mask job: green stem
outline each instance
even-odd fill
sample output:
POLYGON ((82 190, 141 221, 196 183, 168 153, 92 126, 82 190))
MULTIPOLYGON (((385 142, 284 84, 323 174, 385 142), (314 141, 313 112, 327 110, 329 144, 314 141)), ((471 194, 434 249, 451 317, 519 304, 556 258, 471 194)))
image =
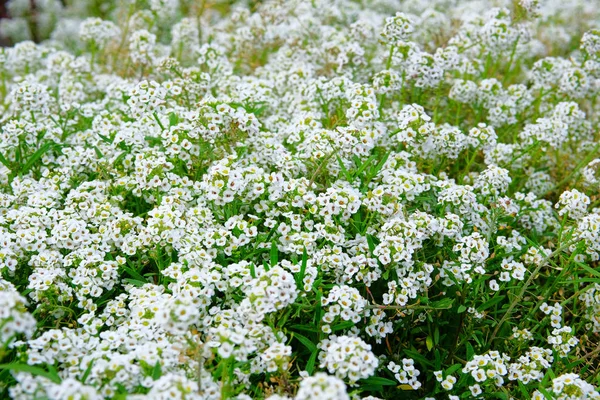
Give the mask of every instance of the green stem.
POLYGON ((546 261, 552 258, 557 254, 569 246, 572 243, 565 243, 559 247, 549 255, 543 258, 543 259, 536 268, 531 274, 528 279, 522 287, 519 293, 511 303, 509 307, 501 319, 496 326, 489 341, 490 345, 496 337, 499 330, 502 326, 507 320, 510 316, 513 310, 521 301, 527 289, 531 284, 540 271, 545 265, 546 261))
POLYGON ((153 116, 157 123, 163 132, 165 129, 158 116, 156 112, 153 112, 153 116))
POLYGON ((561 188, 564 184, 570 181, 579 171, 582 168, 586 165, 593 159, 600 148, 600 142, 594 146, 594 147, 586 156, 582 161, 577 164, 577 165, 571 172, 568 176, 563 179, 551 189, 547 191, 544 195, 545 196, 557 189, 561 188))

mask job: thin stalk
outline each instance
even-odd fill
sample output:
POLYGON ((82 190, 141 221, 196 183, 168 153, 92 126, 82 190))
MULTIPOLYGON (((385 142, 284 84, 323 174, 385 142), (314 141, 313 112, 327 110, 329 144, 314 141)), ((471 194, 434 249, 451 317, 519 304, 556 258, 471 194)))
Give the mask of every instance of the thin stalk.
POLYGON ((572 243, 565 243, 559 247, 549 255, 543 258, 543 259, 536 268, 531 274, 521 289, 521 290, 515 299, 511 303, 509 307, 504 315, 497 325, 493 332, 489 342, 490 344, 495 339, 499 330, 502 326, 508 319, 511 313, 517 304, 521 302, 526 291, 540 271, 545 265, 545 261, 550 259, 569 246, 572 243))

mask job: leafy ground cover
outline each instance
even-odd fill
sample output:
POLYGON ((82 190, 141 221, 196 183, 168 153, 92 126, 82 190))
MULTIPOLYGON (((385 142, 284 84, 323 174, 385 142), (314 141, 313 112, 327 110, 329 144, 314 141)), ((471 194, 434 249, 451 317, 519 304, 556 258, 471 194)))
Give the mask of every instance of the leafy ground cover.
POLYGON ((600 103, 600 5, 599 1, 514 0, 482 1, 422 0, 205 1, 177 0, 98 1, 10 0, 0 31, 14 45, 0 49, 0 397, 20 399, 462 399, 599 399, 600 378, 600 103))

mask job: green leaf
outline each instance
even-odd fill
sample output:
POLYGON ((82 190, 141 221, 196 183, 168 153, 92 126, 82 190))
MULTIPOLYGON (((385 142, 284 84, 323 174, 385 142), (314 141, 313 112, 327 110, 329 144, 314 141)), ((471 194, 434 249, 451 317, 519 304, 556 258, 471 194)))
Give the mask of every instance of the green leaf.
POLYGON ((387 378, 375 376, 374 376, 369 377, 369 378, 361 380, 361 383, 377 385, 386 386, 395 386, 399 383, 395 381, 387 378))
POLYGON ((410 350, 406 349, 407 350, 404 350, 405 354, 409 357, 420 363, 422 366, 427 367, 433 368, 434 366, 432 362, 418 352, 414 350, 410 350))
POLYGON ((587 272, 597 277, 600 277, 600 271, 597 270, 591 267, 586 264, 579 262, 577 262, 576 265, 580 267, 586 271, 587 272))
POLYGON ((385 280, 388 280, 389 279, 390 271, 389 269, 386 269, 383 274, 384 275, 382 275, 385 280))
POLYGON ((121 268, 131 276, 131 277, 143 282, 147 281, 146 280, 137 270, 133 268, 126 265, 122 265, 121 268))
POLYGON ((155 381, 159 379, 162 375, 162 373, 160 361, 157 361, 153 369, 152 373, 152 377, 155 381))
POLYGON ((270 260, 271 266, 275 266, 278 262, 278 251, 277 247, 276 242, 274 239, 271 243, 270 256, 270 260))
POLYGON ((312 352, 316 352, 317 351, 317 347, 311 340, 304 336, 296 332, 293 332, 292 335, 296 338, 306 347, 312 352))
POLYGON ((526 387, 521 381, 517 380, 519 389, 523 397, 521 398, 525 400, 530 400, 531 398, 528 392, 526 387))
POLYGON ((431 351, 433 347, 434 346, 432 337, 431 336, 427 336, 426 341, 426 345, 428 350, 431 351))
MULTIPOLYGON (((364 163, 360 164, 359 168, 358 169, 354 175, 355 177, 360 175, 377 157, 378 156, 374 154, 369 157, 364 163)), ((358 165, 359 165, 360 159, 356 154, 353 158, 354 162, 358 165)))
POLYGON ((120 162, 125 159, 125 158, 129 153, 130 152, 125 151, 123 152, 117 156, 113 163, 113 166, 115 166, 120 162))
POLYGON ((365 384, 361 384, 360 389, 361 392, 382 392, 384 388, 380 385, 365 384))
POLYGON ((83 383, 83 385, 89 376, 93 367, 95 360, 96 359, 92 359, 85 371, 81 379, 81 383, 83 383))
POLYGON ((475 352, 473 346, 468 342, 467 341, 465 345, 466 347, 466 351, 467 359, 468 361, 472 359, 475 354, 475 352))
POLYGON ((371 255, 372 255, 374 250, 375 250, 376 246, 374 238, 372 235, 369 234, 366 236, 368 245, 371 255))
POLYGON ((95 146, 91 146, 95 151, 97 156, 101 159, 104 158, 104 155, 98 147, 94 145, 95 146))
POLYGON ((8 160, 6 159, 2 153, 0 153, 0 163, 2 163, 6 167, 10 169, 10 164, 8 160))
POLYGON ((0 364, 0 369, 3 369, 20 372, 26 372, 31 374, 35 376, 41 376, 46 378, 57 384, 61 384, 61 379, 55 371, 51 372, 47 371, 42 368, 20 363, 11 363, 7 364, 0 364))
POLYGON ((57 377, 59 377, 58 372, 56 368, 53 364, 49 364, 47 365, 48 369, 48 372, 53 375, 57 377))
POLYGON ((108 144, 112 144, 114 140, 108 137, 98 133, 98 135, 102 141, 103 141, 108 144))
POLYGON ((303 288, 303 282, 305 275, 306 270, 308 261, 308 257, 306 247, 304 247, 302 256, 301 267, 299 274, 298 273, 297 286, 299 288, 303 288))
POLYGON ((336 156, 338 163, 340 166, 340 168, 345 176, 346 180, 349 182, 353 181, 352 176, 348 171, 344 164, 342 159, 336 153, 336 156))
POLYGON ((549 392, 541 385, 539 385, 537 389, 544 395, 546 399, 554 399, 555 397, 554 395, 549 392))
POLYGON ((322 317, 322 306, 321 301, 323 294, 321 287, 316 292, 315 302, 316 304, 314 320, 314 325, 317 326, 322 317))
POLYGON ((137 287, 141 287, 148 283, 147 281, 142 281, 134 279, 128 278, 124 278, 123 281, 131 284, 137 287))
POLYGON ((457 310, 458 315, 459 314, 465 312, 467 309, 467 307, 463 305, 460 305, 457 310))
POLYGON ((174 126, 177 125, 178 121, 178 117, 175 113, 171 112, 169 115, 169 124, 170 126, 174 126))
POLYGON ((306 371, 310 374, 312 375, 313 372, 315 367, 315 364, 318 352, 316 351, 314 351, 311 355, 307 363, 306 367, 306 371))
POLYGON ((335 332, 336 331, 342 330, 344 329, 348 329, 356 325, 354 322, 350 321, 346 321, 339 324, 337 324, 331 327, 331 330, 335 332))
POLYGON ((451 375, 463 367, 462 366, 461 364, 455 364, 445 370, 445 374, 446 376, 451 375))
POLYGON ((49 150, 54 146, 54 143, 46 143, 29 157, 29 158, 22 169, 22 173, 27 173, 40 158, 49 150))
POLYGON ((452 305, 454 301, 454 299, 450 298, 444 298, 444 299, 431 303, 430 308, 433 309, 448 309, 452 308, 452 305))
POLYGON ((385 153, 383 157, 380 161, 375 167, 375 168, 370 171, 369 176, 367 180, 367 183, 371 181, 379 172, 382 169, 386 162, 391 152, 390 153, 389 151, 385 153))
POLYGON ((479 307, 478 310, 480 312, 485 310, 501 302, 505 299, 506 295, 497 295, 492 298, 479 307))

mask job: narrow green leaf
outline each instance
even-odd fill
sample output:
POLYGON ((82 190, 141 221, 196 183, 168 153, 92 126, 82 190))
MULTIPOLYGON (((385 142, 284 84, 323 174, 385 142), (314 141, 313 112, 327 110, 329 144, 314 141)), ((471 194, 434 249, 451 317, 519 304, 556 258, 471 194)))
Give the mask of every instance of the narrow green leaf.
POLYGON ((316 326, 317 326, 322 317, 322 306, 321 301, 323 294, 323 292, 321 288, 319 288, 316 293, 315 301, 316 305, 314 320, 315 327, 316 326))
POLYGON ((580 267, 586 271, 587 272, 597 277, 600 277, 600 271, 597 270, 593 268, 586 264, 579 262, 577 262, 576 265, 580 267))
POLYGON ((85 383, 85 382, 92 372, 92 368, 94 367, 94 361, 97 361, 94 359, 92 359, 85 370, 82 377, 81 378, 81 383, 85 383))
POLYGON ((10 164, 7 159, 6 159, 2 153, 0 153, 0 163, 1 163, 6 167, 10 169, 10 164))
POLYGON ((521 381, 517 380, 518 386, 521 393, 523 397, 521 398, 525 400, 530 400, 531 398, 528 392, 526 387, 521 381))
POLYGON ((104 155, 98 147, 94 145, 94 146, 91 147, 95 150, 97 156, 99 157, 97 158, 104 158, 104 155))
POLYGON ((162 375, 162 373, 160 361, 157 361, 153 369, 152 373, 152 377, 155 381, 159 379, 162 375))
POLYGON ((290 325, 290 328, 293 329, 305 331, 309 332, 318 333, 319 331, 319 329, 315 327, 306 325, 292 324, 294 325, 290 325))
POLYGON ((317 350, 317 347, 311 340, 304 336, 296 332, 292 332, 293 336, 299 340, 303 345, 309 349, 309 351, 314 352, 317 350))
POLYGON ((26 372, 31 374, 35 376, 41 376, 46 378, 57 384, 61 384, 61 379, 56 372, 51 372, 47 371, 42 368, 26 364, 16 363, 10 363, 8 364, 0 364, 0 369, 3 369, 20 372, 26 372))
POLYGON ((479 307, 478 306, 478 311, 480 312, 485 310, 501 302, 505 299, 506 296, 502 295, 497 295, 492 298, 479 307))
POLYGON ((47 151, 51 149, 54 144, 55 143, 46 143, 29 157, 29 158, 22 169, 22 173, 27 173, 33 166, 47 151))
MULTIPOLYGON (((374 154, 369 157, 365 162, 360 165, 358 169, 354 175, 355 177, 360 175, 377 157, 378 156, 374 154)), ((360 159, 356 156, 355 155, 354 161, 358 164, 357 160, 360 161, 360 159)))
POLYGON ((430 308, 433 309, 449 309, 451 308, 454 301, 454 299, 450 298, 444 298, 444 299, 431 303, 430 308))
POLYGON ((251 262, 250 265, 250 273, 252 278, 255 279, 256 277, 256 271, 255 266, 253 262, 251 262))
POLYGON ((141 287, 148 283, 146 280, 146 282, 134 279, 128 278, 124 278, 123 281, 131 284, 137 287, 141 287))
POLYGON ((343 322, 335 325, 331 327, 331 330, 335 332, 336 331, 342 330, 344 329, 348 329, 356 325, 354 322, 350 321, 345 321, 343 322))
POLYGON ((340 167, 347 181, 350 182, 353 180, 351 175, 345 166, 342 159, 336 153, 336 158, 340 167))
POLYGON ((425 367, 432 367, 434 366, 430 360, 429 360, 418 352, 417 351, 405 349, 404 351, 407 356, 413 359, 418 362, 425 367))
POLYGON ((306 371, 310 374, 312 374, 314 370, 315 366, 315 364, 318 352, 316 351, 314 351, 311 355, 307 363, 306 367, 306 371))
POLYGON ((375 241, 373 236, 369 234, 366 236, 369 249, 372 255, 376 247, 375 241))
POLYGON ((271 266, 275 266, 278 262, 278 251, 275 239, 271 242, 270 257, 271 266))
POLYGON ((399 383, 398 382, 387 378, 375 376, 374 376, 369 377, 369 378, 361 380, 361 384, 362 383, 385 386, 395 386, 399 383))
POLYGON ((445 374, 446 376, 451 375, 456 372, 463 367, 462 366, 461 364, 455 364, 445 370, 445 374))
POLYGON ((178 121, 178 115, 172 112, 169 115, 169 126, 173 126, 177 125, 178 121))
POLYGON ((475 353, 473 346, 468 342, 465 344, 466 348, 467 361, 470 361, 473 357, 475 353))
POLYGON ((306 267, 307 269, 308 257, 306 247, 304 247, 303 250, 301 265, 301 268, 298 276, 298 280, 297 284, 298 288, 302 288, 303 286, 303 282, 305 275, 306 267))
POLYGON ((108 144, 112 144, 114 140, 108 137, 98 133, 98 135, 102 141, 103 141, 108 144))
POLYGON ((122 265, 121 268, 131 276, 131 277, 143 282, 145 279, 138 271, 133 268, 126 265, 122 265))
POLYGON ((385 154, 378 164, 371 170, 369 174, 368 181, 369 182, 376 176, 383 167, 385 164, 388 158, 389 158, 390 152, 386 152, 385 154))

